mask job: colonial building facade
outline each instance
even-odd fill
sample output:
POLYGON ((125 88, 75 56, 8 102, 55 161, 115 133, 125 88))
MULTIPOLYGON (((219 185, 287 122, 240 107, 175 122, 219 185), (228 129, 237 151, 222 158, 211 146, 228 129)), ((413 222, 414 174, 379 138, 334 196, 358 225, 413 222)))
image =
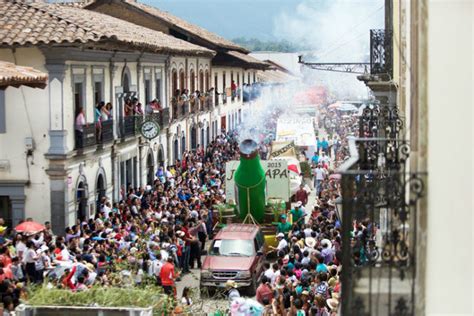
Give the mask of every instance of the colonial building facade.
POLYGON ((187 69, 198 73, 210 71, 210 62, 215 53, 211 50, 141 26, 74 6, 40 3, 1 2, 2 12, 10 17, 8 22, 2 19, 0 35, 0 60, 33 67, 49 75, 47 87, 43 90, 24 87, 6 89, 0 95, 4 112, 0 111, 0 169, 1 215, 9 220, 13 225, 23 218, 31 217, 40 222, 51 221, 56 232, 94 213, 101 197, 107 195, 117 201, 128 185, 141 186, 153 179, 157 166, 167 164, 170 153, 170 131, 176 131, 184 143, 182 150, 187 149, 191 122, 206 129, 211 123, 210 112, 203 107, 196 111, 190 109, 179 117, 172 117, 169 112, 173 74, 173 70, 187 69), (148 117, 138 113, 127 115, 123 108, 126 98, 137 98, 145 112, 146 103, 155 98, 161 100, 161 109, 148 117), (140 123, 150 117, 159 122, 160 134, 150 142, 139 134, 140 123), (99 126, 96 105, 102 101, 111 104, 108 115, 104 115, 99 126), (78 125, 77 114, 82 109, 85 124, 78 125))

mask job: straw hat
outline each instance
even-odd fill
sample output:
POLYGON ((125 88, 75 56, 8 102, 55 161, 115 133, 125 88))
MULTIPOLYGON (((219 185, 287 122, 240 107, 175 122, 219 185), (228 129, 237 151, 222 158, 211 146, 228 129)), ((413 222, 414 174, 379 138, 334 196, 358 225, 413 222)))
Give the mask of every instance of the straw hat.
POLYGON ((327 244, 328 249, 329 248, 332 248, 332 244, 330 240, 328 239, 322 239, 320 243, 321 243, 321 245, 327 244))
POLYGON ((237 288, 237 283, 233 280, 227 280, 227 282, 225 284, 226 288, 237 288))
POLYGON ((306 237, 305 240, 305 244, 310 248, 314 248, 315 244, 316 246, 316 242, 315 238, 311 237, 306 237))
POLYGON ((339 301, 337 299, 331 298, 332 299, 327 299, 326 302, 329 307, 331 310, 332 311, 337 311, 339 305, 339 301))

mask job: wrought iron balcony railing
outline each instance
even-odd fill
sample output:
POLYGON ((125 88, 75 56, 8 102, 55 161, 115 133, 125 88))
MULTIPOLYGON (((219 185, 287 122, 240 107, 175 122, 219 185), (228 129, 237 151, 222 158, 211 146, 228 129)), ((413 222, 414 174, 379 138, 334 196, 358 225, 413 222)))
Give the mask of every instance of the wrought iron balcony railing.
POLYGON ((98 142, 103 144, 106 143, 113 141, 114 137, 113 128, 114 121, 111 119, 106 121, 101 122, 100 137, 98 140, 98 142))
POLYGON ((371 29, 370 32, 370 57, 371 75, 379 75, 388 79, 392 78, 393 74, 393 46, 392 41, 393 33, 391 30, 377 29, 371 29))
POLYGON ((349 138, 349 146, 351 157, 340 167, 342 191, 342 262, 343 268, 341 278, 342 286, 341 315, 413 315, 415 298, 416 224, 416 209, 418 200, 424 196, 424 173, 408 172, 405 163, 410 151, 406 141, 398 141, 396 150, 404 153, 397 163, 393 165, 385 163, 392 160, 385 151, 395 140, 387 138, 361 139, 349 138), (377 162, 366 164, 367 157, 371 157, 377 162), (374 142, 378 145, 371 149, 371 146, 374 142))
POLYGON ((82 133, 75 131, 75 148, 78 149, 82 149, 87 147, 96 145, 97 143, 96 132, 96 127, 94 123, 89 123, 91 124, 83 125, 82 129, 83 129, 82 133))

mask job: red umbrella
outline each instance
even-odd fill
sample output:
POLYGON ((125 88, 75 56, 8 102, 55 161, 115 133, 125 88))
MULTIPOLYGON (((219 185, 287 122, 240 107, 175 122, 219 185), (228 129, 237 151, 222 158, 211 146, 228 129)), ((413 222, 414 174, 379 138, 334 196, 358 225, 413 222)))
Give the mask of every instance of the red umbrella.
POLYGON ((45 230, 45 226, 39 223, 32 221, 26 221, 16 226, 15 229, 17 232, 33 234, 45 230))

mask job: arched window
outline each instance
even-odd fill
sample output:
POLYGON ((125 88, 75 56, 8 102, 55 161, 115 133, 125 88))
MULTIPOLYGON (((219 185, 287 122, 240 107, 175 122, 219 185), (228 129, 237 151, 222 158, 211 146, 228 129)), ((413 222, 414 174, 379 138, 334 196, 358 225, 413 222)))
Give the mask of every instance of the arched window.
POLYGON ((126 66, 124 66, 122 74, 122 84, 123 90, 125 93, 130 92, 130 71, 128 67, 126 66))
POLYGON ((191 93, 195 91, 196 90, 195 87, 195 74, 193 69, 191 69, 190 74, 190 89, 191 93))
POLYGON ((210 88, 210 75, 208 70, 206 70, 205 73, 205 89, 207 92, 210 88))
POLYGON ((173 69, 172 72, 172 94, 174 95, 176 91, 178 88, 178 77, 176 69, 173 69))
POLYGON ((204 75, 202 70, 200 70, 199 73, 199 88, 201 92, 203 92, 207 91, 207 89, 204 85, 204 75))
POLYGON ((185 87, 185 75, 184 70, 180 70, 179 77, 179 89, 181 89, 181 92, 184 91, 185 87))
POLYGON ((174 160, 180 159, 179 158, 179 144, 177 135, 175 141, 174 139, 174 144, 173 148, 174 160))
POLYGON ((184 132, 181 139, 181 157, 186 150, 186 138, 184 134, 184 132))

